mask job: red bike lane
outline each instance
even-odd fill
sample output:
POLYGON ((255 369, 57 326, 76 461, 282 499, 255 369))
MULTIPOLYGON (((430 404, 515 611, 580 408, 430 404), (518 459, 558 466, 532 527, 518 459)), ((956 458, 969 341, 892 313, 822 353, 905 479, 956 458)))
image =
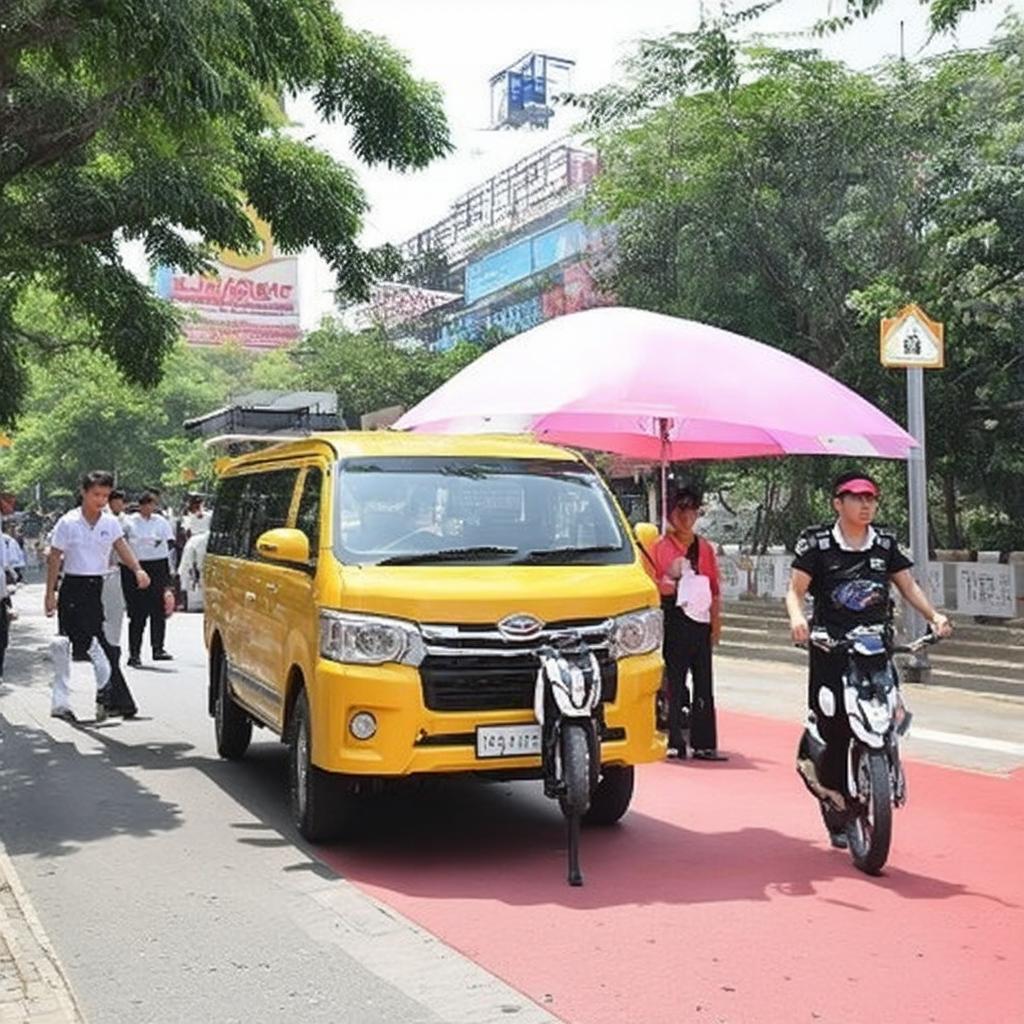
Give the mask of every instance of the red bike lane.
POLYGON ((490 784, 457 780, 381 802, 361 839, 348 847, 321 848, 318 856, 333 869, 572 1024, 676 1024, 698 1020, 734 1024, 795 1024, 802 1021, 1002 1024, 1024 1018, 1024 770, 1006 778, 912 762, 908 767, 910 805, 896 813, 893 846, 885 876, 871 879, 855 869, 846 853, 828 848, 816 809, 792 768, 797 725, 722 712, 719 725, 732 759, 726 764, 672 762, 642 767, 632 809, 618 828, 585 830, 583 844, 584 888, 565 885, 564 827, 556 806, 541 796, 538 784, 490 784))

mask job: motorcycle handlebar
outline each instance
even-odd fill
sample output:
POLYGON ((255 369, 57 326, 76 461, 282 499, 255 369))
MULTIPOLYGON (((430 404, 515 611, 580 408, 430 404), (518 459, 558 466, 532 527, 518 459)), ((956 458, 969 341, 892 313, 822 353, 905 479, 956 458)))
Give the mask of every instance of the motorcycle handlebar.
MULTIPOLYGON (((839 650, 846 650, 852 647, 854 641, 848 638, 837 639, 812 636, 809 641, 793 644, 797 648, 807 650, 812 644, 822 650, 832 652, 839 650)), ((935 633, 929 629, 927 633, 905 644, 893 644, 888 646, 889 653, 915 653, 927 646, 933 645, 939 642, 941 638, 935 633)))

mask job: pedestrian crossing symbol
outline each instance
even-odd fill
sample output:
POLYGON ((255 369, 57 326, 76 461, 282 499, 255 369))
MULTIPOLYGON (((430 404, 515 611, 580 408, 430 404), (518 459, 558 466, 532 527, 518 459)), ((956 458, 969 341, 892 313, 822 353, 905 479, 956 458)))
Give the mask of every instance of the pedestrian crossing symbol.
POLYGON ((914 303, 903 308, 895 318, 882 318, 880 336, 881 365, 888 367, 907 367, 942 368, 944 364, 944 325, 932 320, 914 303))

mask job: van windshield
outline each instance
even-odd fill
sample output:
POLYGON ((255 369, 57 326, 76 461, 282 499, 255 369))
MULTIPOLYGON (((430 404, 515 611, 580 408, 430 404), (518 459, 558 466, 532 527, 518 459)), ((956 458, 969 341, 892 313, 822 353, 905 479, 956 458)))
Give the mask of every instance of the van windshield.
POLYGON ((339 465, 335 548, 342 563, 383 565, 446 563, 507 564, 600 564, 632 562, 634 556, 609 495, 597 475, 580 463, 552 460, 416 457, 363 458, 344 459, 339 465))

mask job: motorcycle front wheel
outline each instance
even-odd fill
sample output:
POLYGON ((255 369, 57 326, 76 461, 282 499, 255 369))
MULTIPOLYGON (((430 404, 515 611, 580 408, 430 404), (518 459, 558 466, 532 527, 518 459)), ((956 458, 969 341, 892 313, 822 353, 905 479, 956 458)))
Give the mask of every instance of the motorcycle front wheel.
POLYGON ((591 756, 586 729, 582 724, 563 723, 560 739, 560 749, 564 790, 559 798, 562 811, 566 817, 581 816, 586 814, 590 805, 591 791, 591 756))
POLYGON ((848 828, 849 848, 855 867, 870 875, 879 875, 887 861, 892 837, 892 791, 888 758, 882 751, 871 751, 858 747, 854 753, 854 777, 857 783, 859 800, 848 828))

